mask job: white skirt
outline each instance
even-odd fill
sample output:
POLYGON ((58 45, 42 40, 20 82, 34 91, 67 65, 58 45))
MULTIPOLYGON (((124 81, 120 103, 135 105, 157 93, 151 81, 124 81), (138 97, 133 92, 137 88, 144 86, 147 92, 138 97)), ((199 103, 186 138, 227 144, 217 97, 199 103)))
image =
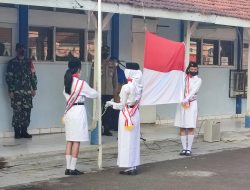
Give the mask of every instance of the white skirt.
POLYGON ((120 111, 119 119, 118 140, 118 154, 117 165, 120 167, 132 167, 140 165, 140 116, 138 108, 133 117, 131 118, 134 125, 134 129, 130 131, 129 131, 124 127, 125 121, 122 111, 120 111))
POLYGON ((177 127, 184 128, 196 128, 197 115, 198 111, 197 106, 197 100, 194 101, 190 102, 190 107, 187 109, 183 109, 183 108, 180 103, 179 105, 178 103, 177 108, 175 119, 175 124, 173 124, 177 127))
POLYGON ((64 119, 65 119, 65 129, 66 141, 71 141, 80 142, 89 141, 88 126, 87 116, 85 106, 83 105, 75 105, 67 112, 64 119))

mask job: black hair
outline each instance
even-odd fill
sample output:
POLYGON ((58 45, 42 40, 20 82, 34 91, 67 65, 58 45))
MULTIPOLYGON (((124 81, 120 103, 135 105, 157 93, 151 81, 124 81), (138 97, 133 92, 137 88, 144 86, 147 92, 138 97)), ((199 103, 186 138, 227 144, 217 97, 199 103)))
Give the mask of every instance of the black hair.
POLYGON ((126 65, 127 70, 128 69, 135 70, 140 70, 140 67, 138 63, 131 62, 127 62, 126 65))
POLYGON ((68 68, 64 76, 64 80, 65 92, 70 95, 71 94, 71 90, 73 79, 72 75, 78 72, 79 69, 81 69, 81 64, 80 60, 74 59, 75 60, 70 60, 68 64, 68 68))
MULTIPOLYGON (((195 62, 190 62, 188 66, 189 67, 187 67, 185 72, 187 73, 185 74, 189 74, 189 71, 190 67, 194 67, 198 68, 198 64, 195 62)), ((198 72, 197 73, 198 75, 198 72)))

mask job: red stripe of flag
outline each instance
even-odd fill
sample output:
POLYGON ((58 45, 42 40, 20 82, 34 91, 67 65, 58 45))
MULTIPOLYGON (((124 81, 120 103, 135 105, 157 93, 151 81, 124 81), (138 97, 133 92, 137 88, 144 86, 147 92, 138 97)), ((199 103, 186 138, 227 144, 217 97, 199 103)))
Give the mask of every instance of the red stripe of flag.
POLYGON ((185 51, 185 47, 184 43, 172 41, 159 36, 153 34, 149 32, 146 33, 145 49, 144 56, 145 54, 144 64, 144 68, 160 72, 168 72, 173 70, 177 70, 184 71, 184 63, 185 51))

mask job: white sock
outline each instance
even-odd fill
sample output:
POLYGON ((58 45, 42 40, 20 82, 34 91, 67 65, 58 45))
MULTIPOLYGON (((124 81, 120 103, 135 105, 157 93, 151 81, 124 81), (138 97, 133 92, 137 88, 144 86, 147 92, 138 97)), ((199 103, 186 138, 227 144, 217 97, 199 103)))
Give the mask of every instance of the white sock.
POLYGON ((183 150, 187 150, 187 136, 181 136, 181 139, 183 150))
POLYGON ((75 170, 77 161, 77 158, 73 157, 72 157, 70 166, 70 170, 75 170))
POLYGON ((66 169, 70 169, 71 159, 71 155, 67 155, 65 156, 66 158, 66 169))
POLYGON ((188 135, 188 145, 187 150, 190 150, 191 151, 194 137, 194 135, 188 135))

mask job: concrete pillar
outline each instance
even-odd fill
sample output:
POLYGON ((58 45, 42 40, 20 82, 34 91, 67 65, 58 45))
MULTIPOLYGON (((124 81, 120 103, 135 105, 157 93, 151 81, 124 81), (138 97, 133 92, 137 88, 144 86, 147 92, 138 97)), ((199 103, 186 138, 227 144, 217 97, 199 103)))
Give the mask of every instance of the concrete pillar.
POLYGON ((191 32, 190 21, 185 21, 185 68, 187 68, 189 64, 190 58, 190 44, 191 32))
POLYGON ((247 91, 247 110, 245 118, 245 126, 246 128, 250 128, 250 77, 249 73, 250 69, 250 41, 248 44, 248 73, 247 77, 248 75, 247 84, 248 84, 247 91))

